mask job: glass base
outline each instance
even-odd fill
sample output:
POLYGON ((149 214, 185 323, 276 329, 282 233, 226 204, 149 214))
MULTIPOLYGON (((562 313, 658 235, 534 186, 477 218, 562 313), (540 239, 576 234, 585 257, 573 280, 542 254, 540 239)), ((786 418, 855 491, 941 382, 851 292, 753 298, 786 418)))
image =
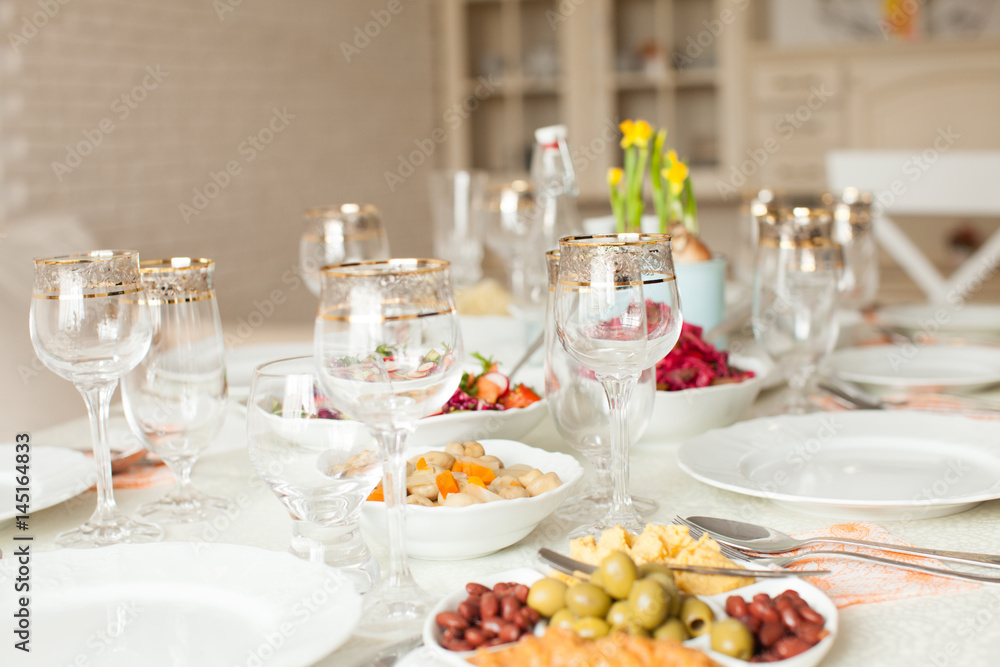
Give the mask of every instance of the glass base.
MULTIPOLYGON (((564 504, 554 515, 557 520, 569 524, 588 527, 601 519, 607 514, 610 501, 609 496, 595 491, 564 504)), ((658 504, 653 500, 632 495, 632 504, 641 517, 648 517, 658 509, 658 504)))
POLYGON ((389 639, 399 639, 414 635, 420 634, 430 607, 428 594, 411 580, 405 580, 400 586, 391 587, 385 582, 365 597, 361 620, 356 631, 357 635, 389 639))
POLYGON ((179 523, 207 522, 221 515, 234 512, 236 508, 235 504, 227 498, 211 496, 193 488, 188 487, 183 494, 173 491, 160 499, 140 506, 137 511, 138 515, 152 517, 162 522, 179 523))
POLYGON ((575 539, 589 535, 598 539, 605 530, 620 527, 634 534, 639 534, 645 529, 646 523, 633 506, 630 511, 618 512, 608 511, 605 505, 605 513, 595 521, 581 525, 569 533, 569 539, 575 539))
POLYGON ((134 520, 118 512, 113 512, 102 517, 93 516, 89 521, 79 527, 59 534, 55 540, 56 545, 66 548, 95 548, 120 544, 148 543, 162 541, 165 531, 157 525, 134 520))
POLYGON ((347 525, 325 526, 293 518, 293 532, 289 551, 294 555, 307 561, 324 563, 339 570, 348 577, 358 593, 365 594, 377 587, 382 580, 379 567, 363 539, 356 523, 347 525))

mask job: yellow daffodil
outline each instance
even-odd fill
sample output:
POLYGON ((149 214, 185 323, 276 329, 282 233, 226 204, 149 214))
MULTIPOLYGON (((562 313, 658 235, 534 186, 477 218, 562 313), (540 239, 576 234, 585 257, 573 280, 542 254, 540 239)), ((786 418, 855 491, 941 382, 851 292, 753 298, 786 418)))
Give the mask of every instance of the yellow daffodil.
POLYGON ((675 151, 671 149, 668 153, 668 159, 670 163, 669 168, 663 170, 663 175, 671 184, 681 186, 687 178, 689 171, 687 165, 680 161, 675 151))
POLYGON ((641 120, 637 121, 625 120, 619 125, 623 135, 620 146, 625 150, 631 146, 646 147, 653 132, 651 127, 648 122, 641 120))
POLYGON ((610 186, 617 186, 621 181, 623 177, 623 169, 615 167, 617 168, 609 168, 607 175, 607 181, 610 186))

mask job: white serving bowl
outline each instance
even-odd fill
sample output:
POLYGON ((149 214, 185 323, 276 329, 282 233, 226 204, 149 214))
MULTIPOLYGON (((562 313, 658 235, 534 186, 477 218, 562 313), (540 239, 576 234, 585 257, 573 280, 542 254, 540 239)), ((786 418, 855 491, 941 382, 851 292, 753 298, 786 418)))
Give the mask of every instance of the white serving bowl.
MULTIPOLYGON (((429 560, 455 560, 475 558, 495 552, 521 540, 568 498, 583 475, 582 465, 570 455, 534 448, 515 440, 480 440, 488 455, 496 456, 507 466, 524 463, 545 472, 556 472, 563 483, 560 487, 534 497, 498 501, 464 507, 431 507, 406 505, 406 550, 411 557, 429 560)), ((380 543, 386 544, 386 526, 385 503, 376 501, 365 501, 361 513, 361 528, 380 543)), ((407 459, 432 449, 442 451, 446 442, 440 442, 434 447, 407 447, 407 459)))
MULTIPOLYGON (((829 634, 817 644, 802 654, 773 663, 785 667, 813 667, 819 664, 831 649, 839 628, 838 610, 832 600, 821 590, 807 582, 795 577, 784 577, 775 579, 762 579, 745 587, 711 596, 698 596, 711 608, 717 619, 726 618, 725 607, 726 599, 732 595, 739 595, 749 603, 757 593, 766 593, 773 598, 786 590, 795 590, 825 621, 824 628, 829 634)), ((461 587, 445 597, 433 607, 425 620, 423 631, 424 644, 439 664, 468 666, 467 658, 475 655, 475 651, 465 652, 449 651, 440 645, 441 632, 435 620, 438 613, 457 609, 458 605, 468 597, 465 587, 468 582, 461 582, 461 587)), ((514 582, 530 585, 545 576, 534 570, 522 568, 493 574, 473 581, 489 587, 501 582, 514 582)), ((710 635, 704 635, 684 641, 685 646, 701 650, 719 664, 728 667, 745 667, 751 663, 710 650, 710 635)), ((534 628, 536 634, 544 634, 544 626, 542 622, 534 628)), ((511 645, 507 644, 491 648, 486 651, 498 651, 511 645)))
POLYGON ((729 383, 720 385, 676 391, 656 391, 653 415, 643 437, 643 442, 676 443, 713 429, 728 426, 743 417, 756 399, 773 367, 771 362, 757 358, 732 355, 729 362, 740 369, 754 371, 755 376, 738 383, 729 383))

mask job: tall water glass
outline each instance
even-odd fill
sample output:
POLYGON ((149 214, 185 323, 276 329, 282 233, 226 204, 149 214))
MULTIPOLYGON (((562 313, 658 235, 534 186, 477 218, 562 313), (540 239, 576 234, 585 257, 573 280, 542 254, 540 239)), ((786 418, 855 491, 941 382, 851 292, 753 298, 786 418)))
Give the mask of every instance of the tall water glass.
POLYGON ((109 445, 107 432, 110 401, 120 377, 137 365, 148 351, 152 332, 148 308, 141 284, 137 252, 128 250, 101 250, 84 254, 38 259, 34 260, 34 277, 29 329, 33 347, 43 364, 62 378, 72 381, 84 398, 90 419, 94 457, 97 465, 97 508, 88 521, 78 528, 59 534, 55 542, 62 547, 94 547, 161 540, 164 532, 160 527, 131 519, 117 509, 113 495, 109 445))
POLYGON ((140 262, 140 271, 152 319, 153 335, 149 351, 140 364, 122 379, 122 394, 126 417, 134 434, 141 439, 147 449, 161 458, 175 475, 176 485, 163 498, 139 507, 139 513, 169 522, 186 523, 210 520, 235 506, 227 499, 206 494, 193 486, 190 473, 196 461, 220 431, 226 416, 227 389, 224 359, 225 352, 222 328, 213 282, 214 263, 211 259, 180 257, 140 262))
POLYGON ((383 469, 383 486, 387 508, 390 560, 387 575, 380 586, 367 596, 361 632, 378 635, 410 634, 417 630, 428 610, 429 595, 417 586, 408 569, 405 547, 405 443, 420 418, 436 412, 454 392, 461 378, 462 339, 449 276, 449 263, 435 259, 392 259, 327 267, 322 270, 322 297, 315 328, 315 354, 318 376, 331 401, 349 417, 363 421, 377 441, 383 469))
POLYGON ((457 289, 474 285, 482 278, 483 241, 482 220, 476 212, 481 209, 487 178, 484 172, 465 170, 438 170, 430 173, 429 180, 431 206, 434 228, 434 248, 435 256, 450 262, 453 285, 457 289))
POLYGON ((633 234, 567 237, 560 240, 560 263, 555 298, 555 320, 558 339, 570 357, 594 373, 604 389, 610 406, 613 492, 609 512, 590 531, 593 535, 617 525, 634 532, 641 532, 643 524, 628 494, 629 466, 629 435, 627 411, 634 388, 642 372, 651 368, 671 350, 679 336, 682 320, 669 236, 658 234, 633 234))
POLYGON ((375 206, 350 203, 337 206, 309 208, 304 214, 305 225, 301 236, 299 257, 300 271, 308 289, 316 296, 320 297, 320 269, 324 266, 348 262, 387 259, 390 255, 388 238, 383 226, 379 209, 375 206))
POLYGON ((834 348, 838 333, 837 312, 839 283, 843 265, 842 250, 830 237, 830 215, 825 209, 798 208, 764 216, 759 221, 760 235, 754 291, 752 324, 755 339, 785 373, 790 389, 788 401, 778 410, 782 413, 801 414, 817 410, 806 397, 809 383, 822 359, 834 348))
MULTIPOLYGON (((582 528, 600 519, 606 512, 612 496, 610 435, 611 427, 610 408, 603 388, 593 372, 575 361, 562 347, 558 340, 554 315, 556 286, 558 282, 559 250, 546 253, 549 282, 549 295, 545 328, 545 393, 548 409, 558 432, 570 446, 588 458, 593 465, 596 473, 589 486, 575 499, 565 504, 557 513, 560 517, 582 528)), ((628 406, 629 446, 638 440, 645 431, 652 413, 656 391, 654 369, 646 369, 640 376, 628 406)), ((656 505, 653 501, 633 497, 632 501, 640 513, 655 511, 656 505)), ((575 530, 569 537, 577 537, 575 530)))

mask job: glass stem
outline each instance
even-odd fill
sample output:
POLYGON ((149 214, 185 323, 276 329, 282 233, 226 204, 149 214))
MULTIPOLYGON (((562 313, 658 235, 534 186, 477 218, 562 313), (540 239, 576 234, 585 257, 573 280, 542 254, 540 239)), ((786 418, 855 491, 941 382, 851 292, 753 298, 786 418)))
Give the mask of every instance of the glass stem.
POLYGON ((611 465, 611 456, 601 452, 592 457, 591 460, 595 468, 595 475, 593 492, 593 496, 601 502, 606 503, 611 498, 612 492, 611 465))
POLYGON ((175 476, 175 485, 172 494, 175 498, 185 500, 192 498, 192 491, 191 472, 196 459, 189 457, 181 457, 179 458, 172 458, 165 461, 175 476))
POLYGON ((92 437, 92 447, 97 470, 97 507, 91 519, 93 523, 101 523, 118 513, 113 495, 110 447, 107 437, 110 403, 117 384, 117 379, 106 383, 85 386, 76 385, 84 399, 89 415, 92 437))
POLYGON ((805 364, 793 367, 788 377, 788 383, 790 390, 790 394, 788 402, 788 412, 791 414, 802 414, 808 411, 809 403, 807 397, 807 388, 815 367, 814 365, 805 364))
POLYGON ((597 378, 604 387, 609 404, 611 416, 611 467, 612 489, 611 506, 607 519, 613 519, 626 529, 633 530, 638 526, 641 532, 641 522, 633 506, 629 491, 629 432, 627 420, 627 408, 631 394, 639 378, 639 373, 619 377, 597 374, 597 378))
POLYGON ((384 582, 389 591, 398 590, 406 583, 413 582, 408 566, 408 560, 405 545, 406 473, 406 463, 404 451, 405 442, 412 429, 404 427, 392 427, 384 429, 377 429, 374 434, 379 443, 382 454, 383 474, 383 488, 387 514, 387 532, 390 555, 388 576, 384 582))

